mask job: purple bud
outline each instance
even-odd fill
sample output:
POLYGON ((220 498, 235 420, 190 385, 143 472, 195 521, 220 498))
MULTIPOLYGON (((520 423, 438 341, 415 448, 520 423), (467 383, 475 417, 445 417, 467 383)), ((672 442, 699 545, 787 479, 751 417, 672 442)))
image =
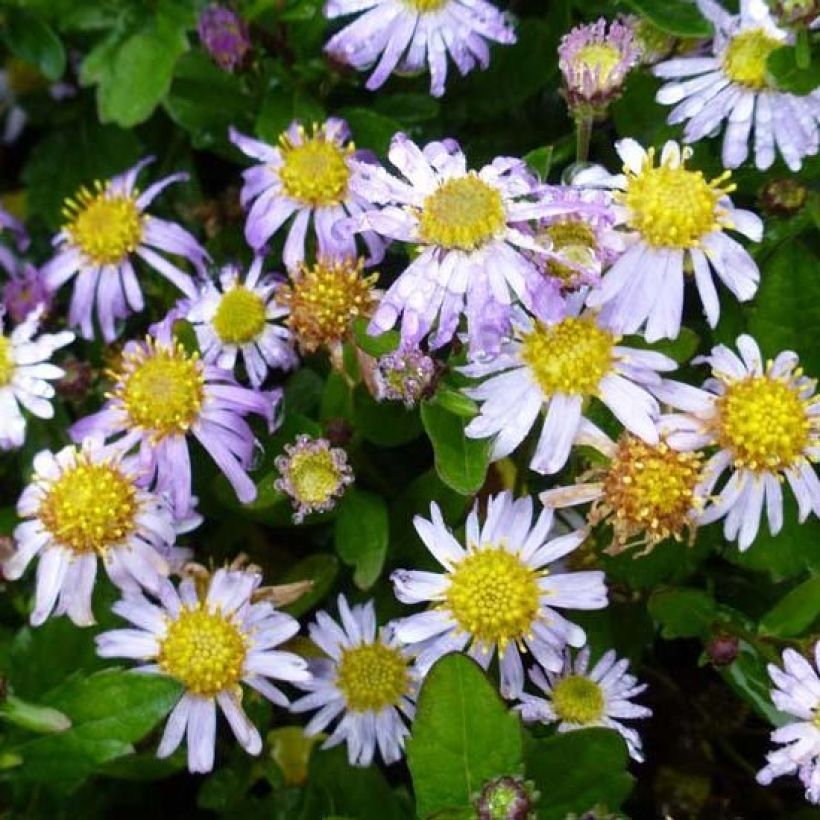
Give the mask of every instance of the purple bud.
POLYGON ((197 25, 200 41, 215 62, 225 71, 232 72, 242 64, 251 47, 250 39, 247 25, 237 13, 228 8, 214 4, 205 8, 201 13, 197 25))
POLYGON ((713 665, 719 667, 727 666, 734 662, 738 653, 738 640, 736 636, 725 634, 718 634, 713 637, 706 646, 706 651, 709 658, 713 665))
POLYGON ((536 816, 533 807, 539 796, 531 783, 525 781, 520 777, 502 776, 493 779, 484 784, 475 802, 477 820, 529 820, 536 816))

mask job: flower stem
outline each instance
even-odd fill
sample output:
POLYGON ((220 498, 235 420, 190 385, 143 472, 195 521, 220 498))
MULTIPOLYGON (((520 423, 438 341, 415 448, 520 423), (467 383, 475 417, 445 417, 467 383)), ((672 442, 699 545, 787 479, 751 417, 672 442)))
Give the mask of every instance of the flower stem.
POLYGON ((576 162, 580 163, 588 160, 593 123, 593 117, 588 114, 579 114, 576 118, 576 162))

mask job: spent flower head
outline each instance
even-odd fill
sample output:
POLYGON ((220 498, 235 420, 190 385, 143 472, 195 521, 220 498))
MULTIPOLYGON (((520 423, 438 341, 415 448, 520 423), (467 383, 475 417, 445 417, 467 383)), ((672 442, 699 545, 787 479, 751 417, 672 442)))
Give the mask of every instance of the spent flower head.
POLYGON ((435 373, 435 362, 418 348, 399 348, 401 349, 382 355, 378 360, 376 368, 376 380, 379 400, 401 401, 408 409, 414 407, 421 399, 433 380, 435 373))
POLYGON ((231 72, 242 65, 251 49, 251 43, 247 24, 239 14, 226 6, 212 4, 201 10, 197 23, 197 30, 200 41, 216 64, 226 71, 231 72))

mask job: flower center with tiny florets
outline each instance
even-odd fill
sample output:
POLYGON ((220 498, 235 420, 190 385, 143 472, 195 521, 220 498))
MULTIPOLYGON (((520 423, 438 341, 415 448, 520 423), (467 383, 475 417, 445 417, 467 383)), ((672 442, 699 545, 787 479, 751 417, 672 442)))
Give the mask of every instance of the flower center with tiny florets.
POLYGON ((134 196, 115 193, 98 181, 93 192, 82 186, 74 198, 67 198, 62 213, 66 220, 65 229, 75 243, 89 260, 99 265, 116 264, 138 247, 143 237, 143 219, 134 196))
POLYGON ((339 487, 341 476, 330 450, 326 448, 312 448, 295 452, 289 461, 288 472, 297 500, 308 505, 322 505, 334 496, 339 487))
POLYGON ((446 602, 460 629, 473 635, 478 642, 490 646, 497 643, 501 652, 510 641, 518 642, 529 634, 533 623, 538 616, 540 596, 538 578, 545 571, 538 572, 527 566, 517 555, 499 547, 487 547, 472 551, 453 569, 446 595, 446 602))
POLYGON ((808 413, 809 403, 801 398, 797 387, 785 381, 765 376, 754 376, 728 384, 724 394, 717 399, 718 414, 717 419, 719 445, 731 453, 736 467, 757 471, 776 471, 788 469, 801 459, 809 443, 811 423, 808 413))
POLYGON ((39 507, 38 516, 58 543, 78 554, 95 553, 103 556, 110 547, 122 542, 135 528, 135 516, 137 508, 136 491, 131 481, 112 464, 91 462, 79 455, 76 464, 61 475, 49 488, 39 507))
POLYGON ((15 368, 11 353, 12 351, 12 346, 8 337, 0 334, 0 387, 7 385, 11 380, 15 368))
POLYGON ((123 373, 117 374, 118 382, 114 394, 121 402, 133 425, 152 432, 157 439, 176 433, 185 433, 198 417, 204 398, 204 379, 201 365, 197 354, 188 355, 180 343, 172 347, 157 346, 150 339, 144 348, 125 355, 123 373))
POLYGON ((723 66, 726 73, 732 81, 753 89, 761 89, 768 86, 767 76, 767 59, 771 53, 782 45, 780 41, 768 35, 763 29, 758 28, 741 32, 731 39, 723 55, 723 66))
POLYGON ((437 11, 445 6, 450 0, 407 0, 411 8, 412 8, 421 13, 425 13, 437 11))
POLYGON ((546 395, 558 393, 570 395, 596 395, 601 379, 612 369, 613 349, 617 339, 613 334, 597 325, 592 317, 569 317, 553 325, 535 324, 534 329, 523 337, 521 356, 546 395))
POLYGON ((627 190, 616 198, 625 202, 629 212, 628 226, 637 230, 650 245, 658 247, 689 248, 698 246, 704 237, 721 227, 720 217, 724 214, 717 202, 726 194, 734 190, 734 185, 725 185, 731 174, 727 171, 711 181, 706 180, 702 172, 687 170, 682 163, 676 168, 667 163, 654 168, 654 150, 650 149, 641 171, 637 175, 625 168, 627 176, 627 190))
POLYGON ((247 650, 245 640, 237 624, 219 611, 211 611, 198 604, 196 608, 181 610, 177 619, 168 623, 166 636, 161 640, 157 661, 162 671, 182 682, 188 691, 206 697, 212 697, 222 691, 234 689, 241 679, 247 650))
POLYGON ((410 680, 407 659, 396 649, 377 642, 344 649, 337 668, 336 684, 345 696, 348 709, 355 712, 373 711, 377 712, 391 706, 397 706, 408 690, 410 680))
POLYGON ((603 692, 599 684, 581 675, 571 675, 558 681, 553 687, 552 696, 552 705, 558 717, 565 722, 583 725, 594 723, 602 717, 605 704, 603 692))
POLYGON ((314 127, 313 134, 309 138, 304 129, 300 128, 302 140, 300 144, 294 144, 286 134, 280 137, 283 165, 277 170, 286 194, 295 199, 314 206, 326 206, 338 204, 346 197, 350 173, 347 163, 347 158, 355 148, 351 143, 343 147, 327 137, 325 128, 314 127))
MULTIPOLYGON (((553 249, 569 262, 581 268, 589 268, 594 262, 594 253, 598 247, 596 236, 591 226, 581 220, 571 218, 558 221, 541 229, 541 235, 549 239, 553 249)), ((546 264, 549 274, 558 278, 566 285, 573 285, 580 275, 578 271, 551 258, 546 264)))
POLYGON ((266 307, 262 298, 256 293, 243 286, 236 286, 224 293, 219 302, 213 321, 213 327, 221 341, 226 344, 245 344, 257 339, 265 328, 266 320, 266 307))
POLYGON ((473 250, 490 241, 503 230, 506 224, 506 217, 502 196, 498 190, 485 182, 476 174, 472 172, 465 176, 446 180, 439 188, 425 199, 419 218, 419 233, 424 242, 448 249, 473 250))
POLYGON ((614 46, 602 43, 593 43, 580 48, 573 58, 573 66, 576 71, 587 71, 596 78, 599 84, 606 84, 614 69, 618 66, 622 59, 622 53, 614 46))

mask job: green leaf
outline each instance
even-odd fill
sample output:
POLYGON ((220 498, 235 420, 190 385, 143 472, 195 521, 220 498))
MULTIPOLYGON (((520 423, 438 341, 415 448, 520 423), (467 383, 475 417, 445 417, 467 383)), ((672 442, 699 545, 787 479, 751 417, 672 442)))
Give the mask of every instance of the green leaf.
POLYGON ((309 590, 294 602, 281 610, 298 618, 325 598, 335 582, 339 569, 338 559, 332 555, 324 553, 318 553, 307 557, 293 566, 276 581, 277 584, 287 584, 307 580, 312 581, 313 585, 309 590))
POLYGON ((544 182, 547 178, 551 167, 553 155, 553 145, 548 145, 536 149, 527 153, 523 158, 526 163, 532 170, 538 174, 539 178, 544 182))
POLYGON ((627 5, 645 17, 658 28, 665 32, 679 37, 692 38, 701 38, 710 37, 712 33, 712 26, 700 13, 695 5, 687 0, 664 0, 660 2, 656 0, 623 0, 627 5))
POLYGON ((466 496, 477 492, 484 482, 489 463, 490 453, 490 439, 468 439, 464 431, 467 423, 464 419, 451 413, 434 403, 424 402, 421 407, 422 422, 434 449, 436 471, 444 483, 466 496))
POLYGON ((49 733, 65 731, 72 725, 68 717, 61 712, 50 707, 41 706, 27 702, 13 695, 8 695, 0 705, 0 718, 11 724, 35 733, 49 733))
POLYGON ((789 720, 773 706, 771 699, 771 681, 767 672, 765 660, 746 641, 740 640, 737 658, 731 665, 720 667, 719 672, 729 685, 762 717, 777 727, 789 720))
POLYGON ((395 447, 415 440, 422 434, 423 430, 419 414, 415 409, 408 409, 402 403, 394 401, 377 402, 363 385, 358 385, 353 394, 354 412, 354 423, 357 430, 368 441, 382 447, 395 447))
POLYGON ((360 316, 353 323, 354 340, 357 346, 363 351, 374 358, 378 358, 397 349, 400 341, 400 335, 398 331, 390 330, 378 335, 370 335, 367 331, 369 320, 360 316))
POLYGON ((478 406, 476 402, 457 389, 451 388, 445 385, 440 385, 436 391, 435 395, 432 402, 441 408, 455 415, 468 419, 471 419, 478 414, 478 406))
POLYGON ((661 624, 663 637, 670 639, 702 636, 708 632, 715 619, 717 614, 715 601, 705 591, 689 588, 664 587, 654 591, 649 599, 648 608, 652 618, 661 624))
POLYGON ((609 810, 616 808, 626 799, 632 788, 633 779, 626 770, 628 759, 627 746, 616 732, 608 729, 594 728, 560 734, 528 743, 526 747, 526 770, 528 778, 532 779, 541 796, 535 807, 539 820, 563 820, 572 813, 579 815, 592 809, 597 804, 606 805, 609 810))
POLYGON ((388 511, 385 501, 378 495, 353 487, 348 490, 338 506, 335 524, 335 541, 337 552, 345 563, 355 568, 353 579, 357 587, 364 590, 369 589, 378 579, 383 568, 389 541, 388 511))
POLYGON ((510 712, 479 666, 463 654, 450 654, 438 661, 428 673, 418 698, 416 715, 407 745, 407 757, 416 796, 418 817, 426 817, 441 809, 468 805, 486 781, 496 776, 520 773, 523 758, 522 735, 518 718, 510 712))
POLYGON ((812 577, 795 587, 764 615, 759 624, 759 631, 764 634, 780 637, 789 637, 799 635, 809 628, 820 616, 820 577, 812 577))
POLYGON ((783 46, 774 50, 767 59, 767 75, 777 88, 782 91, 799 95, 806 95, 812 93, 820 84, 820 46, 816 42, 812 49, 803 56, 809 58, 801 62, 798 50, 792 46, 783 46))
POLYGON ((700 337, 688 327, 682 327, 678 336, 673 340, 663 340, 652 343, 647 342, 644 337, 637 335, 631 335, 624 338, 623 345, 639 349, 652 350, 668 356, 678 363, 683 364, 689 361, 696 353, 700 344, 700 337))
POLYGON ((386 155, 392 137, 398 132, 402 130, 402 125, 394 119, 366 108, 342 108, 338 114, 348 122, 356 147, 369 149, 382 156, 386 155))
POLYGON ((16 8, 7 8, 4 13, 5 17, 5 27, 3 31, 3 40, 11 52, 20 59, 36 67, 48 80, 55 81, 61 78, 66 68, 66 54, 62 42, 52 28, 40 18, 22 9, 16 8))

